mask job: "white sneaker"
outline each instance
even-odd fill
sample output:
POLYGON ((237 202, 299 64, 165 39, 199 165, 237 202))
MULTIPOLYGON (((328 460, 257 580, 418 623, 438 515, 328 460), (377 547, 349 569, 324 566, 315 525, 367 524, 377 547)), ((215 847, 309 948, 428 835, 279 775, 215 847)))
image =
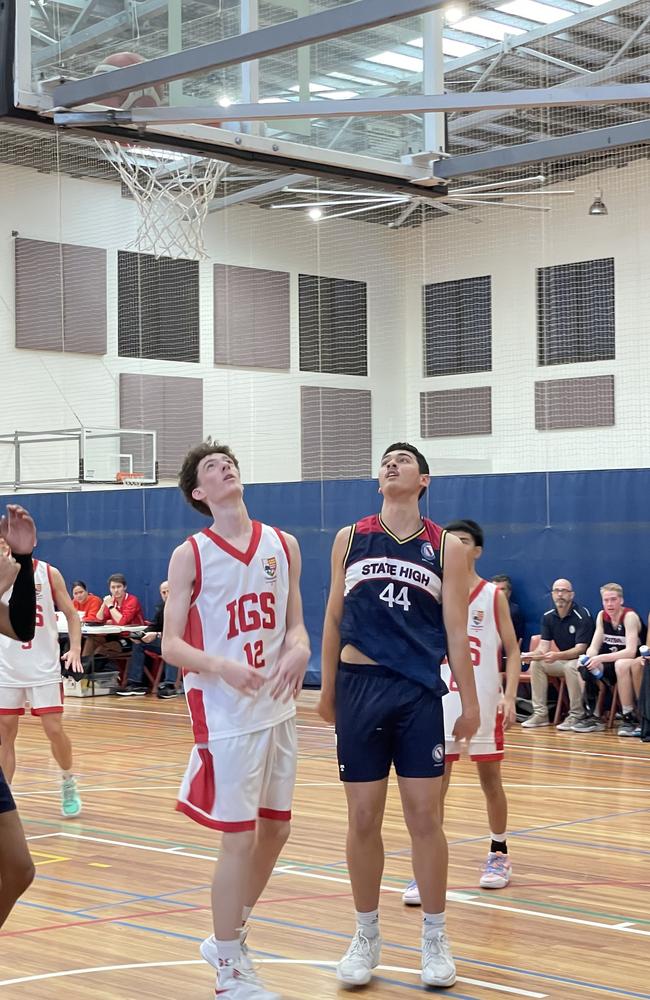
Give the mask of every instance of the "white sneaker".
POLYGON ((408 885, 402 896, 402 900, 405 905, 412 906, 417 906, 421 905, 421 900, 417 883, 414 879, 408 885))
POLYGON ((543 727, 551 725, 548 716, 538 715, 533 714, 530 718, 526 719, 522 724, 522 728, 534 728, 543 727))
MULTIPOLYGON (((248 925, 242 928, 240 936, 241 948, 241 955, 237 964, 240 969, 248 974, 255 973, 255 967, 248 948, 246 941, 249 929, 248 925)), ((201 943, 199 950, 205 961, 213 967, 218 970, 219 966, 219 956, 216 941, 213 934, 201 943)))
POLYGON ((423 934, 422 943, 422 971, 421 978, 423 983, 428 986, 443 987, 453 986, 456 981, 456 969, 447 936, 444 929, 423 934))
POLYGON ((564 720, 559 724, 555 727, 559 731, 572 731, 574 726, 581 716, 577 715, 568 714, 564 720))
POLYGON ((252 983, 236 966, 233 970, 229 969, 227 976, 222 978, 218 975, 215 990, 216 1000, 223 997, 227 1000, 282 1000, 279 995, 268 991, 258 982, 252 983))
POLYGON ((500 852, 489 852, 486 862, 482 869, 479 884, 481 888, 492 889, 505 888, 510 882, 512 875, 512 864, 509 856, 500 852))
POLYGON ((348 949, 338 964, 336 970, 337 979, 342 983, 349 986, 360 986, 368 984, 372 977, 372 972, 379 962, 381 947, 381 938, 378 934, 372 937, 366 937, 361 930, 357 929, 348 949))
MULTIPOLYGON (((247 927, 241 934, 242 950, 240 958, 235 964, 234 973, 221 983, 217 982, 216 995, 220 996, 222 992, 227 996, 235 996, 244 1000, 277 1000, 279 995, 267 991, 258 977, 245 942, 247 927), (244 986, 249 987, 249 992, 244 991, 244 986)), ((219 972, 220 964, 217 945, 213 935, 201 942, 199 949, 204 960, 219 972)))

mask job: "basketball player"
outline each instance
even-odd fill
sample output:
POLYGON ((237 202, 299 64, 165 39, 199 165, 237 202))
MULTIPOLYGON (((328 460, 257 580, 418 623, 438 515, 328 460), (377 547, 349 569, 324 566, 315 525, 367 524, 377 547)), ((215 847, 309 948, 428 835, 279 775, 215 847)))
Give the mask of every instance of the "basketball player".
MULTIPOLYGON (((33 639, 35 630, 36 598, 31 554, 36 542, 35 526, 29 514, 19 505, 8 505, 6 514, 0 517, 0 538, 6 543, 0 550, 0 598, 11 590, 9 603, 0 603, 0 634, 14 641, 27 642, 33 639), (14 556, 8 554, 7 547, 13 550, 14 556)), ((4 923, 16 902, 33 881, 35 872, 22 827, 8 783, 0 768, 0 928, 4 923)))
POLYGON ((413 868, 420 887, 424 909, 422 937, 422 981, 429 986, 452 986, 457 976, 445 930, 445 899, 448 861, 447 844, 441 824, 442 780, 445 756, 442 696, 448 691, 440 675, 440 664, 448 649, 462 701, 462 711, 453 727, 456 740, 470 739, 479 726, 479 710, 467 636, 467 563, 461 542, 421 515, 417 503, 429 483, 429 469, 425 457, 413 445, 397 442, 385 450, 379 470, 379 491, 383 497, 382 511, 338 532, 332 551, 332 579, 323 632, 321 716, 336 725, 338 763, 348 802, 347 858, 358 926, 350 946, 337 968, 337 979, 348 987, 368 984, 380 957, 378 905, 384 858, 381 830, 391 764, 395 764, 405 820, 411 837, 413 868))
POLYGON ((81 627, 79 617, 68 594, 64 579, 56 568, 39 560, 34 560, 34 580, 37 598, 35 633, 33 639, 21 645, 0 635, 0 764, 8 782, 12 781, 16 765, 15 744, 20 716, 24 715, 26 702, 31 705, 31 715, 39 717, 55 759, 62 771, 61 812, 64 818, 75 818, 81 813, 81 802, 73 772, 72 746, 62 724, 63 702, 60 659, 74 672, 83 672, 80 656, 81 642, 81 627), (65 614, 71 648, 61 658, 56 613, 56 606, 65 614))
MULTIPOLYGON (((483 530, 474 520, 459 520, 447 525, 446 530, 456 536, 464 546, 469 568, 469 604, 467 629, 480 706, 481 726, 466 746, 469 756, 476 763, 480 782, 486 801, 491 840, 490 850, 479 883, 482 888, 491 889, 503 888, 510 882, 512 870, 506 839, 507 817, 507 801, 501 778, 501 761, 503 757, 503 729, 516 722, 515 702, 520 673, 519 646, 510 615, 507 596, 497 585, 481 578, 476 571, 476 562, 483 552, 483 530), (506 655, 506 688, 503 696, 499 677, 502 661, 502 647, 506 655)), ((458 760, 463 747, 453 736, 453 727, 462 707, 452 671, 447 660, 442 663, 441 674, 450 691, 443 701, 446 741, 446 761, 443 785, 443 797, 449 786, 453 762, 458 760)), ((406 889, 402 899, 406 905, 421 905, 417 882, 413 881, 406 889)))
POLYGON ((310 653, 299 588, 301 558, 296 538, 251 519, 245 506, 238 462, 229 447, 208 440, 187 453, 178 482, 185 497, 196 510, 212 518, 212 526, 196 533, 174 551, 169 568, 169 595, 165 609, 162 653, 166 662, 183 668, 195 743, 176 807, 199 823, 222 833, 221 848, 212 886, 214 935, 201 944, 201 955, 217 969, 216 994, 235 1000, 278 1000, 258 980, 246 950, 244 925, 269 878, 288 835, 297 756, 294 700, 300 692, 310 653))

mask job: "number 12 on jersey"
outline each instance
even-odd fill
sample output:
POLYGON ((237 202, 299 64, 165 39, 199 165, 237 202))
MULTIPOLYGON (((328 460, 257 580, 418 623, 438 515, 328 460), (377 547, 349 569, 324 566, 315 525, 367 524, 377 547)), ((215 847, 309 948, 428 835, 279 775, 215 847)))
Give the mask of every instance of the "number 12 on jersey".
POLYGON ((394 583, 390 582, 379 595, 380 600, 384 601, 391 609, 395 606, 400 607, 405 611, 409 611, 411 604, 408 597, 408 586, 403 585, 397 594, 395 592, 396 588, 394 583))
POLYGON ((255 669, 263 668, 266 665, 264 657, 264 649, 262 640, 257 640, 253 643, 247 641, 244 645, 244 652, 249 665, 255 669))

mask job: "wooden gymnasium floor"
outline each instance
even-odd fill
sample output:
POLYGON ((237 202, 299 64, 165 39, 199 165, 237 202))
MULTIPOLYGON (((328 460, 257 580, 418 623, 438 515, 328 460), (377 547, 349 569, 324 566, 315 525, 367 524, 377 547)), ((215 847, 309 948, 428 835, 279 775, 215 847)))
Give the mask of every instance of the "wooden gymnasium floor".
MULTIPOLYGON (((56 775, 36 720, 22 722, 15 790, 37 868, 37 879, 0 933, 0 1000, 140 1000, 144 997, 177 1000, 212 997, 213 975, 197 954, 198 943, 210 931, 209 888, 217 837, 174 811, 175 794, 191 744, 185 702, 177 700, 100 698, 66 705, 66 718, 82 777, 84 812, 80 821, 62 822, 53 783, 56 775)), ((511 806, 510 841, 516 875, 506 891, 478 891, 476 872, 486 850, 484 803, 471 765, 457 766, 447 810, 450 865, 448 920, 460 980, 446 996, 476 1000, 617 997, 650 998, 650 745, 608 734, 579 736, 546 729, 529 733, 517 727, 509 735, 504 773, 511 806)), ((287 998, 317 1000, 338 996, 332 965, 344 949, 354 921, 344 858, 345 808, 334 759, 332 732, 314 714, 315 693, 306 691, 299 704, 300 762, 292 838, 252 921, 251 939, 268 985, 287 998)), ((382 898, 383 965, 364 996, 388 1000, 422 989, 417 972, 420 913, 403 907, 399 896, 410 876, 407 842, 393 783, 385 823, 387 859, 382 898)))

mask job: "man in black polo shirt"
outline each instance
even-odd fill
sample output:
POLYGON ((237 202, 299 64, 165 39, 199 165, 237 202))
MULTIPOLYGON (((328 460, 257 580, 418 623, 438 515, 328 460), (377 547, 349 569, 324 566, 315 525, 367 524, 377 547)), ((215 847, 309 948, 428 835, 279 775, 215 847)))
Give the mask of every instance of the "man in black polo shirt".
POLYGON ((550 725, 547 698, 549 676, 563 677, 566 683, 570 704, 569 716, 556 728, 568 732, 582 716, 582 682, 578 667, 578 658, 585 652, 594 632, 594 623, 589 611, 575 603, 572 583, 565 579, 557 579, 553 585, 552 596, 554 607, 543 614, 541 625, 541 640, 536 650, 523 656, 531 660, 531 692, 534 714, 521 725, 526 728, 535 728, 550 725), (551 649, 554 642, 558 652, 551 649))

